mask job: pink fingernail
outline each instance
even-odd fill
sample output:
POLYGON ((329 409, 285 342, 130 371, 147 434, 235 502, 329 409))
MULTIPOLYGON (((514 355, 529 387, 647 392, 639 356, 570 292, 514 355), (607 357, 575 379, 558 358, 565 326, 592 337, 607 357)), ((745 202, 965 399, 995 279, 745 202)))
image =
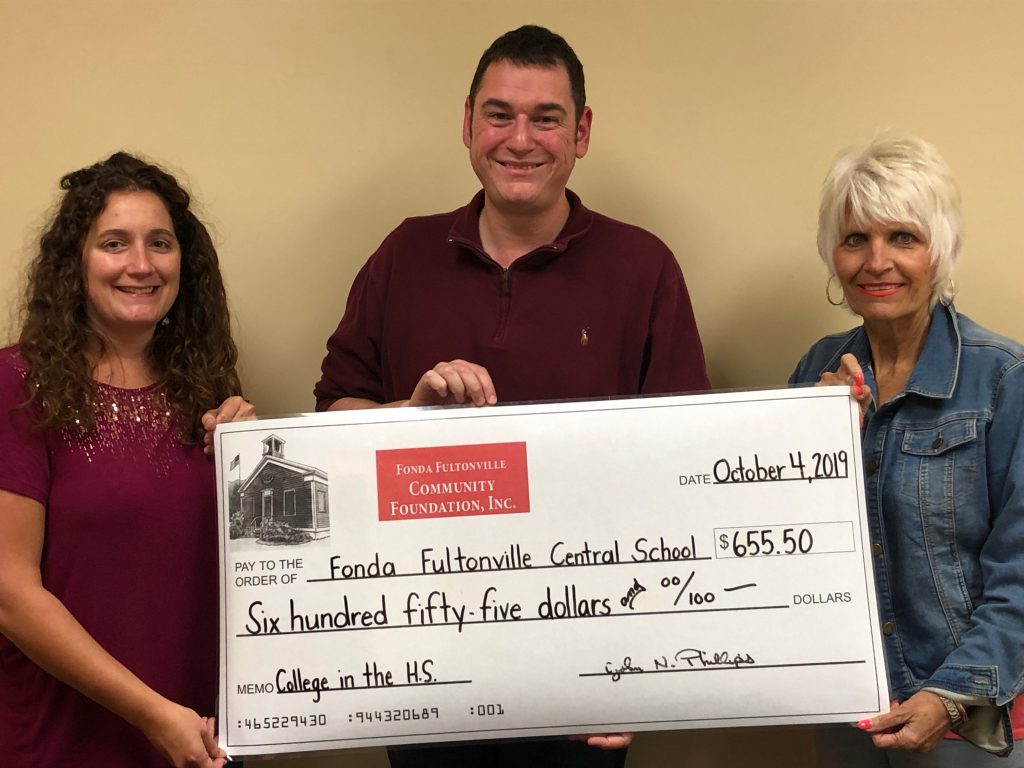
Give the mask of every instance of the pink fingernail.
POLYGON ((863 730, 867 730, 871 728, 871 719, 866 719, 860 721, 856 724, 859 729, 863 730))
POLYGON ((860 385, 864 383, 864 378, 863 373, 858 372, 854 376, 854 380, 856 384, 860 385))
POLYGON ((853 392, 856 396, 860 396, 862 394, 863 390, 861 383, 855 383, 853 386, 853 392))

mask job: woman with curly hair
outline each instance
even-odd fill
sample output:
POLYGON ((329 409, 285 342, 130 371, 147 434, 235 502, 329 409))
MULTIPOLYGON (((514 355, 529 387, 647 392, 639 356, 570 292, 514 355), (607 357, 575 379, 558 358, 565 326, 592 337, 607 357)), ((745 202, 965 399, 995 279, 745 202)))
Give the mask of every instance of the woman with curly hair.
POLYGON ((216 253, 207 230, 189 209, 190 197, 171 175, 130 155, 121 153, 62 178, 64 195, 31 264, 19 344, 0 351, 0 750, 6 766, 221 766, 225 762, 212 734, 217 672, 217 543, 214 469, 208 456, 216 423, 254 417, 253 406, 241 398, 228 310, 216 253))

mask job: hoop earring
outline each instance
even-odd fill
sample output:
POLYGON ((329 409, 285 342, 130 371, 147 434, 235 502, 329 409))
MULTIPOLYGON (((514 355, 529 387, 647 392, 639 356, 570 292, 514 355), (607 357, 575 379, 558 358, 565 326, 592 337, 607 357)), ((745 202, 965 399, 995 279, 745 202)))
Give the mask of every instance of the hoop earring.
POLYGON ((825 292, 826 298, 829 304, 836 307, 844 305, 845 300, 846 299, 842 298, 838 301, 833 301, 830 294, 830 290, 832 282, 835 276, 830 274, 828 280, 826 284, 826 288, 825 292))

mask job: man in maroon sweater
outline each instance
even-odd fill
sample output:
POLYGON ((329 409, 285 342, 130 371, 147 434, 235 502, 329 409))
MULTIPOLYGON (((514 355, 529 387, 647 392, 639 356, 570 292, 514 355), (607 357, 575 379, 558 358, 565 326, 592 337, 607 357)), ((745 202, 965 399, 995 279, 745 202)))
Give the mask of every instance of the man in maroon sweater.
MULTIPOLYGON (((343 318, 330 340, 315 393, 319 410, 471 403, 480 406, 527 400, 572 399, 705 390, 709 387, 700 340, 681 270, 669 249, 650 233, 588 210, 566 186, 576 160, 585 156, 589 146, 593 111, 586 106, 582 64, 564 39, 540 27, 526 26, 499 37, 481 57, 465 106, 463 139, 483 188, 468 205, 450 213, 408 219, 387 237, 356 277, 343 318)), ((495 745, 390 750, 392 766, 485 765, 622 766, 630 735, 607 734, 587 738, 593 750, 578 742, 517 742, 495 745)))
POLYGON ((709 386, 700 341, 682 274, 672 252, 652 234, 587 210, 566 185, 574 164, 588 151, 593 112, 586 106, 582 65, 560 36, 538 27, 523 27, 500 37, 482 56, 465 105, 463 139, 483 188, 467 206, 450 213, 407 219, 386 239, 356 277, 342 321, 329 340, 321 380, 315 388, 318 410, 473 402, 480 405, 527 400, 595 397, 704 390, 709 386))

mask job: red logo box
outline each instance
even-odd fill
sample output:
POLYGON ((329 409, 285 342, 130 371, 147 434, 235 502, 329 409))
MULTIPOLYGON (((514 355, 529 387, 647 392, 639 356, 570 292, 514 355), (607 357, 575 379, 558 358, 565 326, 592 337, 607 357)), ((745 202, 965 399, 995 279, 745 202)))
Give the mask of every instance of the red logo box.
POLYGON ((526 442, 431 447, 376 451, 379 521, 518 513, 529 513, 529 489, 526 442))

